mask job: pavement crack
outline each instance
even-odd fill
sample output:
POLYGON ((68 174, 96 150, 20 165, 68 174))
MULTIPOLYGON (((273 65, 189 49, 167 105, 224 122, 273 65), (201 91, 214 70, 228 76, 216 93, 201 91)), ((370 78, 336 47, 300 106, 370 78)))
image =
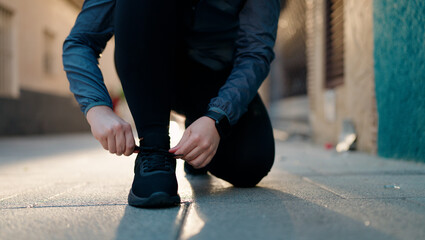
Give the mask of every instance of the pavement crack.
POLYGON ((44 200, 45 201, 49 200, 64 194, 69 192, 77 188, 83 187, 84 186, 88 184, 86 183, 80 183, 82 184, 78 184, 72 187, 71 187, 64 191, 49 197, 44 200))
POLYGON ((83 187, 84 186, 88 184, 86 183, 80 183, 82 184, 78 184, 67 189, 66 190, 59 193, 53 195, 42 200, 38 202, 35 202, 32 204, 27 205, 26 208, 34 208, 38 204, 46 202, 52 199, 62 195, 71 191, 77 188, 83 187))
POLYGON ((8 199, 13 198, 19 195, 21 193, 17 193, 6 197, 1 198, 0 201, 0 202, 8 199))
POLYGON ((30 189, 17 193, 1 198, 0 197, 0 202, 6 200, 25 194, 38 191, 42 189, 47 188, 55 184, 53 183, 48 183, 50 184, 46 184, 42 186, 38 187, 34 189, 30 189))
POLYGON ((302 181, 303 180, 321 188, 325 190, 334 194, 343 199, 348 199, 342 195, 331 189, 326 186, 316 182, 306 177, 302 177, 302 181))

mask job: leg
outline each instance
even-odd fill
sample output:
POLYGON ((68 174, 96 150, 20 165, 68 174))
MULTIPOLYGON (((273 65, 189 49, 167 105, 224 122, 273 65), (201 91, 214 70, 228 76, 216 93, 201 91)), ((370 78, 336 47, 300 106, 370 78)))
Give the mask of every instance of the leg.
MULTIPOLYGON (((259 96, 257 95, 250 104, 247 111, 233 128, 230 136, 221 140, 216 155, 211 162, 206 168, 214 175, 227 181, 238 187, 251 187, 256 185, 269 172, 274 161, 274 142, 273 133, 269 117, 266 109, 259 96)), ((220 87, 223 85, 230 72, 230 68, 219 72, 213 71, 202 65, 190 61, 187 65, 188 72, 185 78, 186 82, 182 89, 190 89, 193 91, 185 91, 178 106, 181 112, 186 115, 187 119, 186 126, 190 124, 205 113, 210 99, 216 96, 220 87)))
POLYGON ((175 79, 175 63, 176 33, 176 0, 165 1, 145 0, 117 0, 115 11, 115 62, 118 74, 121 80, 126 98, 135 121, 139 137, 143 137, 143 146, 135 161, 134 178, 128 199, 129 204, 136 207, 164 207, 176 205, 180 202, 177 180, 175 174, 175 159, 167 152, 169 145, 168 127, 171 102, 172 98, 171 93, 175 79))
POLYGON ((117 72, 120 78, 127 101, 135 122, 139 137, 143 137, 145 145, 153 146, 168 149, 169 145, 168 129, 172 88, 175 81, 175 68, 176 28, 176 1, 160 1, 140 0, 136 1, 128 0, 117 0, 115 12, 115 61, 117 72))
POLYGON ((235 126, 233 126, 230 136, 221 141, 216 155, 208 166, 208 170, 214 175, 227 181, 238 187, 254 187, 261 179, 267 175, 273 165, 275 153, 275 146, 271 124, 267 111, 258 94, 250 104, 247 112, 243 115, 235 126))

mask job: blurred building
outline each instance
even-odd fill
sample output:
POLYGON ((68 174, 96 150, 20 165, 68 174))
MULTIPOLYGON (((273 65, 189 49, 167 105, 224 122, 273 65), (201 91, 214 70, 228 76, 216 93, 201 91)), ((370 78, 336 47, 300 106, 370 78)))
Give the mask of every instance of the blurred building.
MULTIPOLYGON (((89 129, 84 117, 69 90, 69 85, 62 64, 62 44, 69 33, 81 8, 83 0, 0 0, 0 131, 0 135, 37 134, 81 131, 85 131, 89 129)), ((101 60, 100 65, 109 89, 113 96, 120 88, 113 63, 113 39, 106 49, 101 60)))
POLYGON ((396 0, 306 0, 306 41, 308 92, 310 109, 310 122, 312 126, 314 139, 320 143, 338 143, 344 120, 352 121, 357 134, 357 148, 362 151, 375 152, 382 156, 408 159, 425 160, 425 22, 425 3, 421 0, 400 1, 396 0))
POLYGON ((272 80, 275 87, 271 88, 271 100, 277 100, 281 98, 285 98, 302 95, 306 94, 306 40, 306 35, 305 26, 306 16, 305 1, 285 0, 281 0, 281 12, 279 21, 277 38, 275 48, 276 58, 272 66, 271 80, 272 80))
POLYGON ((364 151, 375 152, 377 131, 377 115, 375 99, 374 65, 373 48, 373 0, 306 0, 306 15, 308 70, 308 88, 311 114, 310 119, 312 126, 314 139, 318 142, 336 144, 342 131, 342 123, 344 119, 350 119, 354 124, 357 134, 357 148, 364 151))

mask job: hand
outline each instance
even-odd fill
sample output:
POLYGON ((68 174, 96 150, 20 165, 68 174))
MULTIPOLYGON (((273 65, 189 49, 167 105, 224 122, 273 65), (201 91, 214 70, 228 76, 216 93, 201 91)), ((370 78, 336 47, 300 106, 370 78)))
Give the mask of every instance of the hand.
POLYGON ((211 160, 214 156, 217 150, 219 144, 220 138, 219 134, 215 126, 215 121, 208 117, 203 116, 191 124, 185 131, 182 138, 176 146, 168 151, 175 154, 181 154, 183 155, 182 159, 186 161, 195 168, 201 168, 206 166, 211 160))
POLYGON ((123 154, 126 156, 132 155, 135 145, 134 137, 132 132, 131 125, 122 119, 114 113, 110 107, 106 106, 95 106, 88 110, 86 117, 91 127, 91 131, 93 135, 101 144, 105 150, 109 150, 110 153, 114 153, 119 156, 123 154))

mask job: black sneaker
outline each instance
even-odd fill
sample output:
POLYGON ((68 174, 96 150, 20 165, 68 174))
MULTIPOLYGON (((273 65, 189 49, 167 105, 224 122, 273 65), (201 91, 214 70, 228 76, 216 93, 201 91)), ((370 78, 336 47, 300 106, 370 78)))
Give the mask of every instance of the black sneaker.
POLYGON ((197 169, 192 166, 186 162, 184 162, 184 170, 186 174, 191 175, 206 175, 208 170, 207 169, 206 167, 197 169))
POLYGON ((176 161, 174 158, 174 154, 170 153, 166 150, 146 147, 141 147, 141 150, 136 158, 134 172, 135 174, 132 186, 128 198, 128 204, 135 207, 150 208, 170 207, 180 204, 180 198, 177 192, 178 186, 175 173, 176 161))

